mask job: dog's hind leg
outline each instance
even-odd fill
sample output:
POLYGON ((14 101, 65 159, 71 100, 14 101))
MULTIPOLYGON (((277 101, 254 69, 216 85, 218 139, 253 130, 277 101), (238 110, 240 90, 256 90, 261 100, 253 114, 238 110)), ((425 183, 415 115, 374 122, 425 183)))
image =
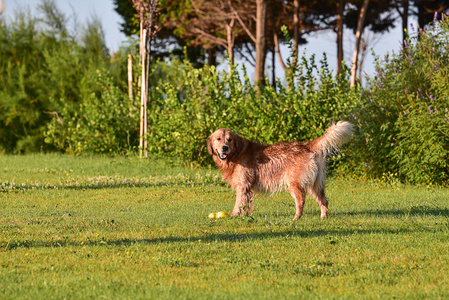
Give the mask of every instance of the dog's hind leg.
POLYGON ((294 217, 293 220, 297 220, 302 216, 305 200, 305 192, 303 188, 298 184, 294 183, 289 186, 288 190, 295 201, 296 212, 294 217))
POLYGON ((309 190, 310 194, 315 198, 319 205, 321 210, 321 218, 323 219, 327 217, 328 207, 328 201, 325 195, 324 188, 319 188, 317 184, 316 183, 314 187, 309 190))

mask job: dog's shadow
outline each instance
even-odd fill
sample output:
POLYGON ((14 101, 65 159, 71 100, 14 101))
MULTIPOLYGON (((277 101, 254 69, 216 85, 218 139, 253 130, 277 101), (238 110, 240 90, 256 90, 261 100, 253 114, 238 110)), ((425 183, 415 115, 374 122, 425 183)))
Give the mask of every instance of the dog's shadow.
POLYGON ((335 216, 356 216, 360 215, 384 217, 388 216, 397 217, 405 216, 424 217, 428 216, 443 217, 449 217, 449 208, 441 208, 434 206, 420 205, 418 206, 411 206, 410 208, 398 209, 387 210, 377 209, 356 211, 346 212, 333 212, 332 215, 335 216))

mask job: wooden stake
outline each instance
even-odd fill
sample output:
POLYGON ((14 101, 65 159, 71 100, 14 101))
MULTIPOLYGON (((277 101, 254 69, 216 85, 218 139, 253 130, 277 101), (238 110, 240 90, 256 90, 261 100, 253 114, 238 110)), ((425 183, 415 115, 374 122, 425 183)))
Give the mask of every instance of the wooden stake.
POLYGON ((132 67, 132 56, 130 53, 128 56, 128 90, 129 98, 132 103, 133 99, 133 91, 132 84, 133 80, 132 67))
MULTIPOLYGON (((140 124, 140 139, 139 143, 140 147, 140 157, 142 158, 143 156, 148 157, 146 146, 147 146, 145 133, 147 133, 146 124, 147 124, 146 117, 146 76, 146 29, 141 30, 142 33, 140 39, 140 49, 141 61, 142 71, 141 78, 142 82, 141 87, 141 101, 140 124)), ((142 27, 142 21, 141 24, 142 27)))
POLYGON ((147 147, 148 148, 147 136, 148 134, 147 109, 149 93, 149 88, 148 84, 150 67, 151 42, 152 38, 156 35, 157 31, 153 32, 153 17, 158 0, 148 0, 149 8, 149 24, 144 25, 145 10, 147 10, 143 0, 132 0, 140 12, 140 63, 142 68, 142 72, 140 81, 141 85, 141 102, 140 125, 140 138, 139 142, 140 150, 140 157, 148 157, 147 147), (147 35, 149 39, 147 40, 147 35))

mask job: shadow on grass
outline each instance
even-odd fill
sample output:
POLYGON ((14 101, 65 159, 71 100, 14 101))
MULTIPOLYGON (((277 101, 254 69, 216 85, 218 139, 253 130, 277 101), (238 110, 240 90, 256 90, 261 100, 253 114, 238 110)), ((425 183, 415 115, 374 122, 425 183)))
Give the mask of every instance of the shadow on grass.
POLYGON ((414 232, 414 230, 401 228, 402 229, 365 229, 333 230, 320 229, 312 230, 304 230, 292 229, 276 232, 267 231, 254 233, 233 233, 207 234, 191 236, 173 236, 153 238, 108 240, 101 240, 82 242, 76 242, 68 240, 48 241, 30 241, 1 243, 0 248, 6 251, 18 248, 47 248, 96 246, 104 246, 108 247, 113 246, 151 245, 157 244, 172 243, 190 244, 199 242, 204 243, 220 242, 243 243, 261 240, 276 239, 310 238, 323 237, 329 237, 323 241, 332 244, 336 244, 339 238, 348 236, 380 234, 387 235, 400 235, 414 232))
POLYGON ((421 205, 419 206, 413 206, 408 209, 403 209, 383 210, 379 209, 373 210, 368 210, 345 212, 336 212, 330 213, 334 216, 358 216, 362 215, 373 216, 390 216, 394 217, 415 216, 438 216, 449 217, 449 209, 447 208, 430 207, 430 206, 421 205))
POLYGON ((364 229, 344 230, 296 230, 291 229, 279 232, 273 232, 269 231, 265 232, 234 234, 228 234, 224 233, 218 234, 210 234, 191 237, 183 237, 173 236, 161 238, 134 240, 123 240, 111 241, 110 244, 117 245, 131 245, 137 243, 145 243, 149 244, 160 243, 191 243, 200 241, 204 243, 217 242, 245 242, 262 240, 273 239, 311 238, 320 237, 327 237, 335 239, 346 236, 359 235, 384 234, 390 234, 394 235, 399 234, 405 234, 412 231, 410 230, 368 230, 364 229))

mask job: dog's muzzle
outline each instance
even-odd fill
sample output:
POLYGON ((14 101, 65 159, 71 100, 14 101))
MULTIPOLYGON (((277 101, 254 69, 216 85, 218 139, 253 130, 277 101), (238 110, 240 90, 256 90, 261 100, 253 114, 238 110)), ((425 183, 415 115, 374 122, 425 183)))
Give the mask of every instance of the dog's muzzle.
POLYGON ((229 146, 225 146, 227 145, 223 146, 222 145, 221 152, 219 151, 217 151, 218 155, 218 158, 222 161, 226 160, 226 158, 227 158, 230 151, 230 150, 229 146))

